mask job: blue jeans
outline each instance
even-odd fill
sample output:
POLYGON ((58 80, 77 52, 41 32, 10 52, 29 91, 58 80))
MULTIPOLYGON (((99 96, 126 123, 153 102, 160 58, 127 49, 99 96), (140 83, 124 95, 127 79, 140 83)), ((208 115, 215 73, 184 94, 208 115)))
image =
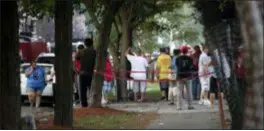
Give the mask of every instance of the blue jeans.
POLYGON ((198 77, 197 77, 193 80, 192 81, 192 93, 194 101, 195 99, 199 99, 200 98, 201 88, 200 82, 198 77))

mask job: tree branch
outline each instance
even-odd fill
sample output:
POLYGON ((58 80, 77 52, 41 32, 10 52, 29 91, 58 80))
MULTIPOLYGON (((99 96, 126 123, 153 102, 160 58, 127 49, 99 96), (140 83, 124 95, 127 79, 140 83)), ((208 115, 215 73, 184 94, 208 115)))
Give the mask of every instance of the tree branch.
POLYGON ((115 19, 114 18, 114 22, 113 22, 117 32, 117 34, 120 34, 121 32, 121 30, 120 32, 117 24, 117 20, 115 19))
POLYGON ((84 3, 89 14, 90 15, 92 24, 96 27, 97 31, 98 29, 99 31, 101 26, 97 18, 93 9, 93 0, 83 0, 83 4, 84 3))
POLYGON ((133 14, 134 2, 133 2, 128 12, 128 20, 131 21, 133 17, 133 14))

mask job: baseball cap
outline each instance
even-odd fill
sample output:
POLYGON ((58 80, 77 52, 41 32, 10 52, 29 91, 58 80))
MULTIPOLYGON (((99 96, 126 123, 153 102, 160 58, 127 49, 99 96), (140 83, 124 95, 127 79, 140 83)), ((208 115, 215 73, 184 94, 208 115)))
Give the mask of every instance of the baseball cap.
POLYGON ((185 46, 187 45, 183 45, 180 47, 180 51, 185 54, 188 53, 189 47, 185 46))

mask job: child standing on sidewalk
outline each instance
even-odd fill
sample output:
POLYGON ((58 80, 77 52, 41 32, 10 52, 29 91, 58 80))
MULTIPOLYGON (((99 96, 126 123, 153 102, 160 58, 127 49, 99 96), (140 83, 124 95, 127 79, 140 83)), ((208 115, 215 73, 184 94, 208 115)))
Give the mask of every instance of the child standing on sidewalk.
POLYGON ((176 61, 177 57, 180 53, 180 50, 179 49, 175 49, 173 52, 173 54, 171 66, 172 74, 171 72, 171 77, 170 77, 172 81, 171 81, 169 89, 169 98, 170 102, 169 105, 174 105, 174 103, 177 91, 177 84, 176 79, 177 81, 176 74, 177 70, 176 61))
POLYGON ((109 54, 107 51, 105 55, 106 55, 105 67, 104 76, 104 80, 102 94, 102 104, 107 104, 108 102, 108 96, 107 98, 108 93, 110 93, 112 89, 112 81, 113 77, 112 68, 110 61, 109 54))

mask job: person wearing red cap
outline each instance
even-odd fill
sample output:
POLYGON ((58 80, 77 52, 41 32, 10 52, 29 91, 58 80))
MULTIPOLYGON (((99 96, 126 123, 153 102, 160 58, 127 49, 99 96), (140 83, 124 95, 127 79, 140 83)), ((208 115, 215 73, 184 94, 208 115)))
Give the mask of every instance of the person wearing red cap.
POLYGON ((177 99, 178 97, 177 104, 177 109, 180 110, 182 109, 182 92, 185 86, 187 92, 188 108, 189 109, 194 109, 194 107, 192 105, 192 91, 191 89, 192 81, 188 78, 192 77, 193 65, 193 61, 191 57, 187 55, 188 53, 188 47, 183 45, 183 46, 180 47, 181 55, 176 60, 177 74, 178 84, 177 99))

